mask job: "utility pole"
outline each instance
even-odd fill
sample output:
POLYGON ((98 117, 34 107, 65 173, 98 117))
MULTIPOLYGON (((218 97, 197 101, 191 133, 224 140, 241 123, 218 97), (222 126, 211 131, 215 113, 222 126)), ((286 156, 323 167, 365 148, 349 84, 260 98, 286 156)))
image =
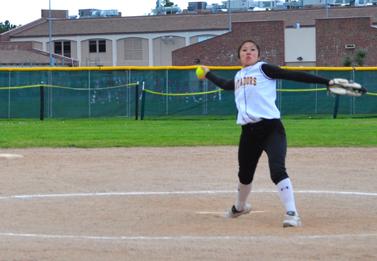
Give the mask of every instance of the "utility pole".
POLYGON ((49 58, 50 66, 53 66, 52 47, 53 49, 52 38, 52 28, 51 11, 51 0, 49 0, 49 7, 48 22, 48 26, 49 42, 49 58))
POLYGON ((231 0, 228 0, 228 29, 230 33, 232 30, 232 26, 231 11, 231 0))
POLYGON ((328 17, 328 0, 325 0, 326 16, 327 19, 328 17))

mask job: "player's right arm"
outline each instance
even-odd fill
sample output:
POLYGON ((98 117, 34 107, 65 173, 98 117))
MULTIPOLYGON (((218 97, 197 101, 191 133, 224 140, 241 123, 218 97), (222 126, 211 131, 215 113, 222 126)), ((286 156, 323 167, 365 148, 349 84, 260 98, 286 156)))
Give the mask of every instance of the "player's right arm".
POLYGON ((203 69, 204 73, 204 77, 215 84, 219 87, 224 90, 234 90, 234 80, 227 80, 220 77, 219 77, 212 72, 211 71, 207 66, 201 65, 200 67, 203 69))
POLYGON ((234 80, 230 80, 224 79, 215 75, 215 74, 210 71, 208 71, 205 76, 206 78, 219 87, 225 90, 233 90, 235 89, 234 80))

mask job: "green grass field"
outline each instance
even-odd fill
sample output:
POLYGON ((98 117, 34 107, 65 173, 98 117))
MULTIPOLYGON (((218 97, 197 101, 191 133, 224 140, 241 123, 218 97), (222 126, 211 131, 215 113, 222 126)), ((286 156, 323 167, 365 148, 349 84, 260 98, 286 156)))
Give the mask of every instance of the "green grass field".
MULTIPOLYGON (((55 120, 49 119, 44 121, 34 120, 0 120, 0 148, 52 147, 81 147, 85 148, 108 147, 173 146, 200 146, 237 145, 241 128, 235 122, 234 118, 201 118, 195 119, 150 119, 142 121, 120 118, 55 120)), ((294 147, 372 147, 377 146, 377 117, 363 118, 331 118, 285 117, 283 121, 286 128, 289 146, 294 147)))

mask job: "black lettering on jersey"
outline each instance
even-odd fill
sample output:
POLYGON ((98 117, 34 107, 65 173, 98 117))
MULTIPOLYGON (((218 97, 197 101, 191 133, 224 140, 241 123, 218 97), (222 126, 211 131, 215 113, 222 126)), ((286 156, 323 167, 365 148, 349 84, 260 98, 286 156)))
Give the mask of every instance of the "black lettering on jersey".
POLYGON ((236 84, 235 89, 249 87, 256 86, 257 82, 257 78, 256 77, 248 76, 250 77, 246 77, 239 79, 236 80, 236 84))

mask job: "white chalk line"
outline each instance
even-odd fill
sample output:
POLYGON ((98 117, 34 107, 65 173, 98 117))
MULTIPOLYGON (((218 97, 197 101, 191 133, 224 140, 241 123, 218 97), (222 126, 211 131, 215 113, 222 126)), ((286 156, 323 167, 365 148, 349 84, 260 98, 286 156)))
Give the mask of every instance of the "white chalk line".
MULTIPOLYGON (((0 196, 0 200, 28 200, 37 199, 60 198, 67 198, 90 197, 108 197, 131 196, 160 196, 183 195, 207 195, 230 194, 237 192, 234 190, 215 190, 211 191, 175 191, 145 192, 141 191, 131 192, 101 192, 79 193, 72 193, 50 194, 34 194, 16 195, 0 196)), ((327 191, 305 190, 299 190, 294 192, 297 194, 336 195, 353 196, 360 196, 377 197, 377 193, 373 192, 363 192, 341 191, 327 191)), ((250 193, 277 193, 276 191, 268 190, 262 190, 258 191, 253 191, 250 193)))
POLYGON ((24 156, 20 154, 3 153, 2 153, 0 153, 0 158, 10 159, 23 158, 24 156))
MULTIPOLYGON (((222 212, 218 211, 198 211, 194 213, 197 213, 195 214, 208 215, 219 215, 223 216, 225 215, 225 211, 220 211, 222 212)), ((252 211, 248 214, 263 213, 267 211, 265 211, 252 211)))
MULTIPOLYGON (((218 240, 222 241, 227 240, 244 240, 248 241, 259 240, 269 240, 306 239, 312 240, 321 239, 331 239, 358 238, 377 237, 377 233, 373 234, 347 234, 325 235, 307 235, 285 236, 262 236, 258 235, 254 236, 100 236, 78 235, 65 235, 43 234, 0 232, 0 237, 28 238, 33 239, 77 240, 89 240, 112 241, 156 241, 160 240, 171 241, 209 241, 218 240)), ((10 200, 14 199, 19 200, 44 199, 55 198, 97 197, 131 196, 158 196, 181 195, 211 195, 236 193, 236 190, 218 190, 216 191, 182 191, 160 192, 106 192, 84 193, 47 194, 13 195, 0 197, 0 200, 10 200)), ((294 193, 307 194, 320 194, 335 195, 358 196, 367 196, 376 197, 377 193, 369 192, 325 191, 321 191, 301 190, 294 193)), ((251 193, 276 193, 276 191, 264 190, 266 191, 254 191, 251 193)))
POLYGON ((212 241, 216 240, 221 241, 236 240, 251 241, 255 240, 260 241, 266 241, 276 240, 280 242, 283 240, 295 240, 299 239, 304 240, 313 240, 332 239, 337 240, 353 238, 362 238, 377 237, 377 233, 363 234, 340 234, 318 235, 289 235, 278 236, 268 235, 234 236, 99 236, 77 235, 66 235, 44 234, 18 233, 0 233, 0 237, 28 238, 31 239, 75 240, 85 240, 108 241, 162 241, 160 240, 169 241, 212 241))

